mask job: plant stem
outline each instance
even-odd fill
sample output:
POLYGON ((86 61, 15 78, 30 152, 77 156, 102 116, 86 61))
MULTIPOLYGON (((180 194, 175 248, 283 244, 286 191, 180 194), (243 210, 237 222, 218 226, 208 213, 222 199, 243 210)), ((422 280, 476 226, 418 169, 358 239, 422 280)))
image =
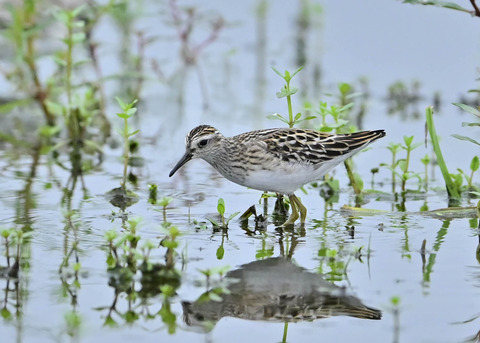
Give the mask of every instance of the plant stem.
POLYGON ((456 199, 460 199, 460 195, 458 189, 452 180, 441 151, 435 129, 433 121, 433 107, 429 106, 426 110, 426 114, 427 126, 430 136, 433 147, 437 160, 437 162, 441 170, 446 186, 449 197, 456 199))
POLYGON ((348 159, 344 162, 345 168, 346 168, 348 177, 356 195, 359 195, 361 192, 360 188, 358 186, 355 181, 355 177, 354 177, 351 164, 351 160, 349 159, 348 159))
MULTIPOLYGON (((294 124, 292 106, 291 99, 291 95, 287 95, 287 101, 289 116, 289 127, 292 128, 294 124)), ((287 80, 286 83, 286 89, 288 93, 290 92, 290 88, 289 83, 290 85, 290 80, 287 80)))
POLYGON ((124 156, 123 154, 124 159, 123 178, 121 186, 125 189, 126 185, 127 177, 127 173, 129 158, 129 148, 128 127, 128 119, 124 117, 124 130, 123 134, 124 138, 124 156))
POLYGON ((396 175, 394 170, 396 162, 396 151, 394 150, 392 150, 392 193, 395 193, 396 185, 396 175))
POLYGON ((284 325, 283 335, 282 339, 282 343, 286 343, 287 342, 288 326, 288 322, 285 322, 284 325))
POLYGON ((48 109, 45 100, 47 97, 47 92, 43 88, 41 84, 38 76, 38 72, 36 64, 34 58, 35 53, 34 50, 34 38, 31 34, 27 38, 27 52, 25 57, 25 61, 30 71, 35 87, 35 94, 34 98, 39 104, 43 112, 46 121, 48 126, 55 126, 55 119, 52 113, 48 109))
POLYGON ((409 145, 406 150, 407 150, 407 154, 405 162, 405 166, 403 171, 402 182, 402 192, 405 192, 406 190, 406 182, 408 178, 407 177, 409 167, 409 163, 411 151, 411 146, 409 145))

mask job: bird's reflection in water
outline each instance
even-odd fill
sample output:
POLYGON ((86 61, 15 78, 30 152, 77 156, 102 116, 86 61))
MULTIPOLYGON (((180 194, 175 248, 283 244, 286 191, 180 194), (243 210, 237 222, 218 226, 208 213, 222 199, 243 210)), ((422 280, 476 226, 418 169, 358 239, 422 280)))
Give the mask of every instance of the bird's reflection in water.
POLYGON ((204 301, 200 300, 193 302, 182 301, 184 322, 190 326, 201 327, 206 330, 210 329, 222 318, 226 316, 251 320, 258 320, 286 322, 309 321, 334 316, 345 315, 365 319, 381 319, 382 314, 380 310, 366 306, 356 296, 348 295, 345 289, 324 280, 320 274, 311 273, 296 265, 288 259, 280 258, 273 258, 252 262, 230 272, 226 276, 229 282, 228 289, 230 293, 221 295, 222 301, 208 300, 204 301))

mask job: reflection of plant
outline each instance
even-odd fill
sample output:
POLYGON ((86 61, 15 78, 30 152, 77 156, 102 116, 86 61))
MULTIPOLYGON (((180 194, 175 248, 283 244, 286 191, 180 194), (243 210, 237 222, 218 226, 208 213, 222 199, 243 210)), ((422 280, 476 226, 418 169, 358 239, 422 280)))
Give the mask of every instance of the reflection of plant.
POLYGON ((430 157, 427 153, 420 161, 424 166, 424 177, 423 182, 425 190, 426 191, 428 191, 428 166, 430 163, 430 157))
POLYGON ((223 288, 219 286, 222 284, 222 280, 224 276, 231 268, 230 266, 223 266, 219 267, 214 267, 202 270, 198 270, 206 277, 205 283, 204 284, 208 292, 211 286, 217 286, 217 288, 223 288), (218 280, 212 280, 212 278, 216 275, 218 276, 218 280))
POLYGON ((320 265, 318 268, 318 272, 325 275, 325 279, 332 282, 337 281, 341 281, 347 278, 347 268, 352 258, 355 258, 361 261, 361 252, 362 248, 361 247, 353 251, 347 251, 344 246, 338 246, 338 249, 330 248, 323 246, 318 250, 317 255, 320 261, 320 265))
POLYGON ((171 311, 170 299, 176 295, 176 291, 180 286, 180 272, 175 269, 175 262, 178 255, 177 250, 179 244, 178 239, 180 232, 177 227, 167 223, 163 224, 161 230, 164 236, 160 244, 147 240, 142 242, 138 232, 139 220, 130 220, 125 227, 126 231, 120 233, 113 229, 104 234, 108 244, 107 266, 110 276, 109 285, 115 289, 115 297, 111 306, 97 309, 109 309, 104 325, 115 326, 119 325, 112 315, 117 314, 127 322, 134 322, 144 315, 148 318, 152 318, 152 314, 147 313, 142 308, 146 307, 146 299, 161 294, 163 298, 161 309, 157 313, 167 327, 169 333, 174 333, 176 329, 176 315, 171 311), (117 309, 118 297, 124 292, 130 308, 124 313, 117 309), (154 261, 152 256, 159 247, 166 248, 165 259, 165 264, 154 261), (141 273, 140 280, 134 277, 137 272, 141 273), (142 309, 139 313, 135 310, 138 308, 142 309))
POLYGON ((393 337, 393 342, 399 342, 400 326, 400 302, 401 300, 399 296, 392 296, 390 300, 391 307, 391 311, 393 315, 394 325, 393 329, 393 333, 394 339, 393 337))

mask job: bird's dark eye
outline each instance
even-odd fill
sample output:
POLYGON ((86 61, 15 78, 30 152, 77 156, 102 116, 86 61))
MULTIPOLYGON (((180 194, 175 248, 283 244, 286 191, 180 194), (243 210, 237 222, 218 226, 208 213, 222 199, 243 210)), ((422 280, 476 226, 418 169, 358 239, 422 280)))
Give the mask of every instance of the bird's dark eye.
POLYGON ((200 142, 199 140, 198 147, 202 148, 206 146, 208 142, 208 139, 202 139, 200 142))

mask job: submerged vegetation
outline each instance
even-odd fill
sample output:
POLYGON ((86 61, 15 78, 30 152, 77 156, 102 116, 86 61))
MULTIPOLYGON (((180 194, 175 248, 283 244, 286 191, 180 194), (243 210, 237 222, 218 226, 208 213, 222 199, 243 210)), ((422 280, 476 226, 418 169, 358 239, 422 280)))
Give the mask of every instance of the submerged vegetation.
MULTIPOLYGON (((28 0, 14 1, 0 8, 0 46, 5 47, 0 56, 1 87, 7 90, 0 95, 2 165, 1 174, 8 194, 4 195, 4 209, 0 231, 0 281, 5 284, 0 302, 1 326, 22 328, 31 302, 38 301, 39 292, 47 294, 60 312, 60 341, 65 334, 75 340, 86 334, 95 320, 109 328, 146 331, 184 334, 185 325, 209 333, 223 316, 281 323, 282 342, 288 341, 289 323, 340 315, 379 320, 383 312, 363 303, 351 271, 371 274, 385 253, 410 263, 417 258, 421 260, 420 288, 428 295, 436 261, 455 218, 468 219, 468 236, 478 235, 479 161, 477 150, 462 147, 461 167, 455 170, 442 152, 443 141, 435 129, 434 107, 427 106, 425 137, 405 131, 399 141, 388 136, 396 128, 386 127, 388 142, 367 149, 379 154, 373 163, 361 166, 362 157, 347 160, 343 167, 303 189, 306 200, 321 208, 308 218, 306 227, 280 228, 290 205, 282 196, 264 193, 257 204, 239 202, 238 192, 222 192, 219 181, 202 166, 198 175, 184 173, 168 184, 166 180, 169 150, 178 149, 179 139, 170 132, 188 122, 209 118, 240 123, 245 127, 271 124, 265 117, 287 127, 303 127, 336 134, 363 130, 369 114, 369 92, 367 79, 326 86, 320 76, 318 61, 308 60, 308 30, 321 30, 323 13, 320 5, 301 0, 297 22, 295 72, 270 70, 265 61, 265 19, 272 3, 260 0, 256 9, 257 35, 255 98, 281 99, 279 114, 235 117, 240 88, 231 89, 235 50, 220 49, 221 63, 202 58, 222 40, 222 33, 237 26, 212 10, 174 0, 155 3, 119 0, 62 3, 28 0), (280 76, 284 83, 276 94, 266 92, 266 72, 280 76), (438 227, 434 233, 424 233, 412 218, 421 218, 438 227), (213 99, 227 103, 230 109, 217 114, 213 99), (402 236, 397 242, 381 246, 394 232, 402 236), (187 118, 186 107, 200 110, 187 118), (298 256, 297 263, 310 266, 308 271, 292 262, 298 256), (440 170, 443 182, 435 178, 435 170, 440 170), (224 99, 211 90, 221 88, 224 99), (152 17, 165 30, 151 24, 152 17), (212 65, 223 74, 219 78, 212 65)), ((394 121, 414 121, 416 125, 424 126, 418 107, 426 105, 417 82, 407 85, 397 80, 386 92, 386 114, 394 121), (401 112, 400 120, 392 115, 401 112)), ((376 305, 392 315, 394 341, 400 337, 409 295, 388 289, 376 305)), ((475 147, 480 144, 472 133, 480 124, 466 121, 467 135, 453 134, 459 143, 475 147)), ((480 119, 480 109, 472 104, 453 103, 462 110, 480 119)), ((432 5, 452 8, 444 2, 430 1, 432 5)), ((368 304, 379 300, 369 292, 368 304)))

